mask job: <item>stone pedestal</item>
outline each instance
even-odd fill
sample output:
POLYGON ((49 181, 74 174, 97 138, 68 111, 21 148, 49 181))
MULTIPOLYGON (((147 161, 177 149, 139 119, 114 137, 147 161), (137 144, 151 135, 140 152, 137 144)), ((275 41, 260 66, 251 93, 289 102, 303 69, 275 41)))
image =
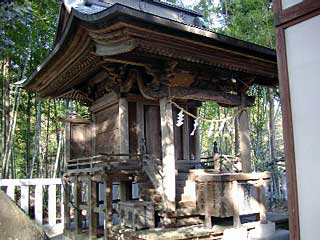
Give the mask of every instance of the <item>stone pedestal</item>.
POLYGON ((241 228, 233 228, 224 230, 223 235, 223 236, 222 240, 246 240, 248 239, 248 235, 247 228, 243 227, 239 227, 241 228))
POLYGON ((249 235, 248 239, 253 240, 271 239, 270 237, 275 234, 275 223, 272 223, 270 222, 266 224, 257 224, 254 230, 251 230, 249 233, 249 235))

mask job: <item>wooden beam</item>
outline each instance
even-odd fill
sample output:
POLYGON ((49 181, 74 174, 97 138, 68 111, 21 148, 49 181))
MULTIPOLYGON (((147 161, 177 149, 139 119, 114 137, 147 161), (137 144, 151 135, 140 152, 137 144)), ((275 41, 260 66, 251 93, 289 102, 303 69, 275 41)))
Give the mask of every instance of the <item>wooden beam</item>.
MULTIPOLYGON (((191 160, 190 153, 190 136, 189 125, 190 117, 186 115, 184 121, 184 123, 182 127, 183 136, 182 134, 183 144, 183 159, 186 160, 191 160)), ((188 108, 187 109, 188 111, 188 108)))
POLYGON ((120 201, 123 202, 128 201, 132 199, 132 182, 130 181, 121 181, 120 184, 120 201))
POLYGON ((70 209, 69 205, 70 199, 70 190, 71 190, 69 185, 65 179, 63 183, 62 189, 64 189, 63 193, 64 209, 64 231, 69 229, 70 227, 70 209))
POLYGON ((138 102, 136 103, 136 107, 137 115, 136 113, 137 119, 137 137, 138 141, 137 152, 139 154, 144 154, 145 152, 145 146, 144 142, 145 138, 145 134, 144 117, 144 105, 142 102, 138 102))
POLYGON ((244 173, 248 173, 252 172, 251 163, 251 158, 250 135, 249 122, 249 118, 247 110, 245 108, 241 108, 243 109, 240 109, 239 118, 239 126, 240 146, 240 158, 242 162, 242 170, 244 173))
POLYGON ((163 178, 164 194, 166 197, 168 211, 174 212, 175 210, 176 185, 175 180, 175 156, 174 135, 173 122, 172 107, 169 98, 161 98, 160 101, 160 109, 161 125, 162 147, 162 152, 163 174, 164 174, 163 178))
MULTIPOLYGON (((195 160, 198 162, 200 162, 201 154, 201 147, 200 130, 200 126, 198 126, 195 132, 194 138, 195 136, 195 143, 194 141, 195 147, 195 160)), ((200 115, 200 108, 196 108, 196 116, 199 117, 200 115)))
POLYGON ((126 98, 125 97, 121 97, 119 101, 119 128, 120 146, 120 153, 123 154, 129 154, 129 117, 128 102, 126 98))
POLYGON ((104 230, 104 239, 106 240, 111 239, 111 235, 112 221, 112 183, 111 178, 110 180, 108 176, 105 176, 104 179, 105 196, 104 203, 105 211, 104 230))
POLYGON ((91 176, 88 183, 88 211, 89 231, 89 239, 92 240, 97 239, 97 224, 98 218, 97 220, 97 215, 94 211, 95 208, 97 204, 97 186, 96 182, 92 181, 91 176))
MULTIPOLYGON (((170 95, 172 98, 181 99, 191 100, 204 101, 211 101, 226 105, 227 106, 237 106, 241 105, 242 101, 241 102, 241 97, 238 95, 227 93, 220 91, 211 90, 195 88, 191 88, 173 87, 174 88, 170 88, 170 95)), ((245 97, 244 100, 246 106, 250 106, 253 105, 253 98, 249 97, 245 97)))
POLYGON ((81 213, 79 209, 79 203, 81 195, 81 188, 77 176, 74 177, 73 186, 73 198, 74 216, 75 233, 80 235, 81 231, 81 213))
POLYGON ((238 95, 227 93, 225 92, 212 90, 195 88, 171 87, 170 89, 164 88, 160 89, 160 91, 153 91, 150 87, 146 87, 140 73, 137 70, 137 80, 139 89, 142 95, 146 98, 151 100, 155 100, 164 97, 169 97, 177 99, 186 100, 207 101, 211 101, 228 106, 240 106, 241 104, 245 104, 245 106, 252 106, 254 102, 254 98, 248 96, 242 97, 238 95))
POLYGON ((70 143, 71 137, 71 123, 69 122, 65 122, 64 137, 65 138, 64 141, 65 145, 64 150, 64 167, 66 171, 67 163, 70 159, 71 149, 70 143))

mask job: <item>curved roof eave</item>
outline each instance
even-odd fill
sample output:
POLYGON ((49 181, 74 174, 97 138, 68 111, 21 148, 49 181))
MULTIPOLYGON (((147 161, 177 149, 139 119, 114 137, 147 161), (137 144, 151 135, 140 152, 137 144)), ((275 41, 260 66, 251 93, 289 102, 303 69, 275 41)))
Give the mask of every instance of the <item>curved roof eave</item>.
POLYGON ((168 19, 134 9, 117 3, 110 7, 100 12, 88 15, 80 12, 73 8, 71 12, 65 29, 61 38, 50 53, 45 59, 28 78, 15 84, 19 86, 28 88, 28 85, 32 83, 37 76, 63 48, 67 44, 68 40, 72 35, 72 31, 79 20, 89 24, 95 24, 104 18, 111 17, 117 14, 122 14, 159 25, 176 30, 191 34, 194 34, 200 37, 204 37, 214 41, 222 43, 231 47, 259 55, 260 54, 276 60, 276 54, 275 50, 227 36, 193 26, 188 25, 168 19))

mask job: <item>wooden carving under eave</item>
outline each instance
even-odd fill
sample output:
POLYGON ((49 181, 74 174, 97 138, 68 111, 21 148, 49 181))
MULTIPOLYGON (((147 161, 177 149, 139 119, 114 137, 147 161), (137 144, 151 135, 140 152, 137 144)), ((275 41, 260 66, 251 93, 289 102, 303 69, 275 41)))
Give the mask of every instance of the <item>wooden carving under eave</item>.
MULTIPOLYGON (((168 97, 178 99, 188 100, 207 101, 213 101, 226 106, 237 106, 241 105, 241 96, 232 94, 219 91, 208 90, 195 88, 191 88, 175 87, 167 88, 163 87, 158 91, 153 90, 149 87, 145 85, 141 75, 137 70, 135 73, 136 74, 138 86, 141 93, 145 98, 152 100, 156 100, 162 97, 168 97)), ((254 98, 247 96, 245 99, 246 105, 249 106, 253 105, 254 98)))

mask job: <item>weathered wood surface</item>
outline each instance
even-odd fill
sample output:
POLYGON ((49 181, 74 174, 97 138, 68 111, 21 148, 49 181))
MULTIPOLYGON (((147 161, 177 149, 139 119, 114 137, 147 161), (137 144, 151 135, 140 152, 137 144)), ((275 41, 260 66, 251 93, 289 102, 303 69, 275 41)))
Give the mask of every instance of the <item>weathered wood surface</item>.
POLYGON ((128 105, 129 117, 128 115, 129 127, 129 153, 132 154, 137 154, 139 151, 138 147, 139 143, 138 133, 137 114, 137 107, 135 102, 129 102, 128 105))
POLYGON ((88 218, 89 224, 88 222, 89 228, 89 239, 92 240, 97 239, 97 225, 98 217, 94 210, 97 204, 97 187, 96 182, 92 181, 91 177, 90 176, 88 183, 88 218))
POLYGON ((94 149, 95 154, 99 154, 100 152, 113 153, 120 153, 120 130, 119 125, 120 127, 119 112, 119 103, 111 106, 103 108, 102 110, 94 114, 95 120, 95 150, 94 149))
POLYGON ((136 130, 138 145, 137 153, 142 154, 146 153, 145 138, 145 115, 144 104, 141 102, 137 102, 136 105, 136 130))
POLYGON ((74 223, 75 233, 77 234, 81 233, 81 212, 79 209, 79 204, 81 196, 81 192, 80 183, 77 176, 75 178, 74 176, 72 183, 73 183, 72 187, 73 197, 73 204, 71 205, 74 209, 74 223))
POLYGON ((119 122, 118 118, 119 110, 119 105, 117 104, 110 107, 104 109, 100 111, 95 113, 96 129, 96 134, 100 134, 104 132, 111 131, 119 128, 119 122))
POLYGON ((119 135, 120 153, 121 153, 129 154, 129 116, 128 101, 125 97, 121 97, 119 101, 119 115, 118 119, 119 123, 119 135))
POLYGON ((160 114, 160 110, 158 106, 152 106, 148 105, 143 107, 145 107, 145 137, 146 141, 147 153, 155 159, 160 159, 162 158, 161 141, 161 131, 160 114))
POLYGON ((176 189, 175 176, 176 172, 175 167, 175 153, 174 136, 173 117, 172 106, 170 103, 168 98, 162 98, 160 101, 161 130, 162 142, 161 140, 162 148, 162 155, 163 175, 163 179, 164 193, 168 201, 167 203, 167 207, 169 211, 175 211, 176 189))
POLYGON ((104 179, 105 192, 105 196, 104 203, 105 211, 104 230, 104 238, 105 240, 109 240, 110 239, 112 224, 112 184, 111 179, 109 179, 106 175, 104 179))
POLYGON ((244 173, 248 173, 252 172, 251 161, 251 157, 250 134, 249 119, 248 110, 243 108, 240 111, 238 119, 239 117, 239 122, 240 152, 240 158, 242 161, 242 170, 244 173))
POLYGON ((91 139, 91 129, 89 124, 81 124, 71 123, 70 147, 70 157, 73 158, 81 157, 86 156, 90 156, 92 152, 91 139))

